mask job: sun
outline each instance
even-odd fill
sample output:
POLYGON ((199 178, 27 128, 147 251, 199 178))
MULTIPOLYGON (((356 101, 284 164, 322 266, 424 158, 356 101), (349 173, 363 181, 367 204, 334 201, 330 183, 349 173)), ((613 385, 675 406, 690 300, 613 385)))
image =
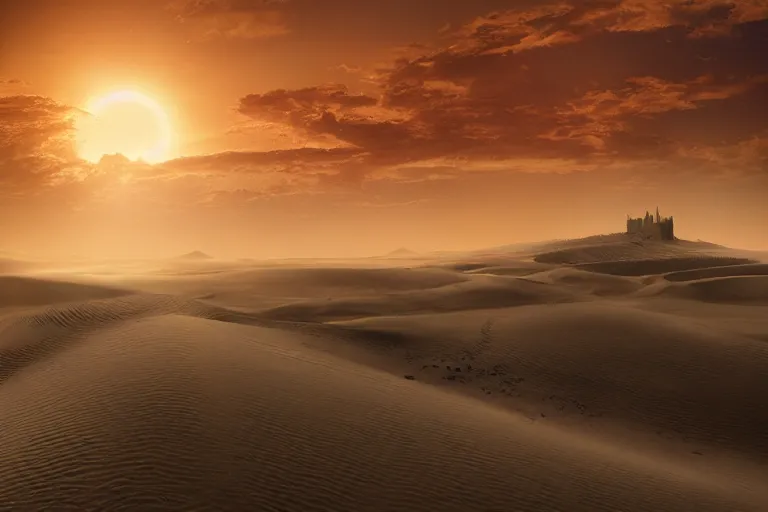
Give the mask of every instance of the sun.
POLYGON ((119 90, 97 98, 90 102, 85 109, 86 113, 77 120, 77 150, 80 157, 89 162, 98 163, 104 155, 120 154, 133 161, 143 161, 151 164, 163 162, 172 158, 173 132, 169 118, 160 104, 148 96, 133 90, 119 90))

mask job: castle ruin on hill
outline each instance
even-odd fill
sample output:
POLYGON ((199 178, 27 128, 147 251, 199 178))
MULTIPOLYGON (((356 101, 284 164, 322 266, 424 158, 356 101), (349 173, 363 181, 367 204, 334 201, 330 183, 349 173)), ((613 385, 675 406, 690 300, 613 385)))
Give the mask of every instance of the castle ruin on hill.
POLYGON ((645 239, 666 240, 674 240, 674 226, 673 217, 661 217, 657 206, 655 217, 646 210, 645 217, 635 218, 631 218, 628 214, 627 219, 627 234, 641 234, 645 239))

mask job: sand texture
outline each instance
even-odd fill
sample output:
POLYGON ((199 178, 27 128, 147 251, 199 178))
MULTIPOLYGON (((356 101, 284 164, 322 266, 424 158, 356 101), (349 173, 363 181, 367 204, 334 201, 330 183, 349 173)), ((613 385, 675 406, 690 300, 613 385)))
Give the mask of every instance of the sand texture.
POLYGON ((348 261, 220 261, 200 251, 161 261, 31 263, 8 259, 0 269, 0 511, 79 510, 453 511, 768 511, 768 264, 712 244, 688 242, 648 242, 612 236, 439 255, 418 254, 402 249, 382 257, 348 261))

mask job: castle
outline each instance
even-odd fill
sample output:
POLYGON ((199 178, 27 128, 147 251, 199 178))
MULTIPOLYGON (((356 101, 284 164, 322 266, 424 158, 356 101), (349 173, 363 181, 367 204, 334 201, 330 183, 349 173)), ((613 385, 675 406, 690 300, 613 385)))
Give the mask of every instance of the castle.
POLYGON ((631 218, 628 214, 627 219, 627 234, 641 234, 644 238, 660 240, 674 240, 674 226, 673 217, 661 217, 657 206, 655 217, 646 211, 645 217, 637 218, 631 218))

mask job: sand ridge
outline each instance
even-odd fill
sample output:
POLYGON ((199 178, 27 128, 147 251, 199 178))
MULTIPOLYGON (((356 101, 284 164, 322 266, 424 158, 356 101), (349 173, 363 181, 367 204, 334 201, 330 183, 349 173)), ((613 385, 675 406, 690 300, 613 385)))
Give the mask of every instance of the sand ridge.
POLYGON ((740 451, 746 457, 768 458, 768 445, 763 426, 768 419, 762 396, 768 389, 768 347, 764 342, 729 332, 718 332, 705 323, 699 324, 675 316, 614 305, 575 303, 546 308, 532 307, 413 317, 384 317, 344 322, 348 326, 365 331, 393 334, 400 352, 408 353, 409 364, 406 370, 421 380, 428 380, 466 392, 479 390, 501 399, 504 405, 547 417, 574 415, 598 425, 604 421, 626 424, 630 429, 669 435, 712 448, 740 451))
POLYGON ((45 508, 53 502, 94 509, 102 506, 203 508, 226 503, 226 508, 283 506, 303 510, 385 510, 403 507, 412 510, 505 510, 511 506, 521 509, 615 510, 616 499, 639 510, 675 510, 694 504, 698 510, 719 510, 736 504, 748 511, 754 491, 742 489, 738 496, 706 475, 632 456, 618 458, 615 450, 539 428, 471 401, 445 396, 436 390, 304 350, 295 340, 274 339, 274 332, 176 316, 153 317, 90 335, 80 344, 4 384, 0 404, 4 409, 2 467, 3 502, 22 509, 45 508), (429 486, 414 478, 415 468, 430 474, 429 486), (227 344, 211 344, 213 337, 233 340, 227 344), (77 482, 91 482, 86 493, 77 482), (81 366, 90 361, 90 372, 81 366))
POLYGON ((671 250, 655 247, 656 263, 639 263, 635 241, 613 236, 538 245, 539 254, 586 249, 594 265, 532 262, 531 246, 515 252, 421 257, 418 266, 374 267, 367 261, 328 264, 212 260, 108 263, 0 277, 8 286, 0 299, 0 510, 42 510, 65 506, 81 510, 437 510, 713 510, 759 511, 768 508, 768 494, 762 484, 768 471, 768 408, 768 335, 763 266, 735 263, 723 248, 680 242, 671 250), (609 246, 599 261, 595 246, 609 246))
POLYGON ((0 308, 38 306, 60 302, 70 302, 85 301, 93 299, 116 297, 129 294, 130 291, 115 287, 93 286, 70 282, 19 276, 0 276, 0 308))

